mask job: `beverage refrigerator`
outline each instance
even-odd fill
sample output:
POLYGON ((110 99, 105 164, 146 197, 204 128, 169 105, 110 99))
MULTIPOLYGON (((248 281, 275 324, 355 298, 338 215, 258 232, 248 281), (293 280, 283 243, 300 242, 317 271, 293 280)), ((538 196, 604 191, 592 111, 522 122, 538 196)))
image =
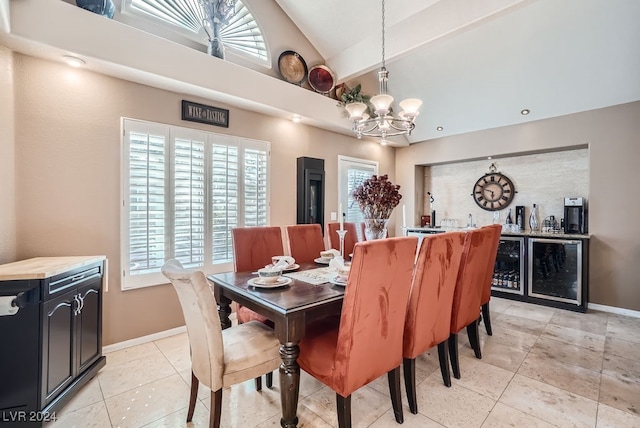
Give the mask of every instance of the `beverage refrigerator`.
POLYGON ((526 277, 525 272, 525 237, 501 236, 495 263, 492 281, 492 294, 498 296, 502 293, 507 293, 513 296, 509 298, 515 298, 521 295, 524 299, 525 287, 524 281, 526 277))
POLYGON ((528 259, 529 266, 528 279, 528 295, 533 298, 573 305, 582 306, 586 300, 586 288, 583 283, 583 270, 587 268, 583 264, 583 253, 584 249, 582 240, 535 238, 529 238, 528 259))

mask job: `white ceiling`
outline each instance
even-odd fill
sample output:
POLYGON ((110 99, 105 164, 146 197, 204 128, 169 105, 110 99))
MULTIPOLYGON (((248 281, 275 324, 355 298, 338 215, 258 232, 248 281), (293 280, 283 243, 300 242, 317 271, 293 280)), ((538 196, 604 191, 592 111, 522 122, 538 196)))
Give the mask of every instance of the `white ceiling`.
MULTIPOLYGON (((640 100, 640 1, 633 0, 456 0, 387 0, 386 5, 386 56, 389 73, 389 92, 397 101, 407 98, 421 98, 424 103, 409 142, 413 143, 444 136, 521 123, 640 100), (519 114, 524 107, 531 110, 527 117, 519 114), (435 129, 439 126, 445 128, 441 133, 435 129)), ((338 81, 371 79, 381 62, 381 2, 368 0, 275 0, 325 58, 327 65, 336 72, 338 81)))
MULTIPOLYGON (((390 75, 389 92, 398 100, 416 97, 424 101, 410 144, 436 138, 558 116, 640 100, 640 0, 386 0, 386 61, 390 75), (532 111, 527 117, 519 113, 524 107, 532 111)), ((93 71, 186 94, 207 97, 261 113, 290 118, 293 113, 302 115, 303 123, 352 136, 349 122, 336 112, 335 101, 227 61, 213 61, 202 53, 162 39, 128 26, 89 13, 59 0, 0 0, 0 43, 25 54, 61 61, 61 54, 72 53, 88 59, 87 68, 93 71), (254 84, 231 85, 234 80, 254 84), (163 52, 163 56, 150 56, 149 52, 163 52), (181 61, 166 62, 165 58, 175 58, 181 61)), ((377 0, 270 0, 276 2, 306 36, 341 82, 363 81, 372 96, 377 90, 375 74, 381 62, 381 3, 377 0)))

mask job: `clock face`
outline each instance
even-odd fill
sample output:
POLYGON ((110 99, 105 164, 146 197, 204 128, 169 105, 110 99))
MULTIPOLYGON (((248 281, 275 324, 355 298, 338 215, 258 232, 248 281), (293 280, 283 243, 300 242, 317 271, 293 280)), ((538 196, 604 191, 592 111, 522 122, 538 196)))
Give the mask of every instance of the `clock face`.
POLYGON ((491 172, 486 174, 477 181, 474 186, 472 196, 477 205, 481 208, 490 211, 500 210, 506 207, 512 202, 515 195, 515 189, 511 180, 503 174, 496 172, 491 172))

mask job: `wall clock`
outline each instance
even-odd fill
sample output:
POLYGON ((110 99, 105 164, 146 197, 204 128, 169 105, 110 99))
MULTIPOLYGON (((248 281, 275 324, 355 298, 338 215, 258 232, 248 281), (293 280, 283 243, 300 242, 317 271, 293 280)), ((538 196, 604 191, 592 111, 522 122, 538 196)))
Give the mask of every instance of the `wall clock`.
POLYGON ((481 208, 488 211, 495 211, 500 210, 506 207, 512 202, 516 192, 512 181, 506 176, 498 171, 493 162, 489 169, 490 171, 478 179, 473 188, 472 196, 477 205, 481 208))

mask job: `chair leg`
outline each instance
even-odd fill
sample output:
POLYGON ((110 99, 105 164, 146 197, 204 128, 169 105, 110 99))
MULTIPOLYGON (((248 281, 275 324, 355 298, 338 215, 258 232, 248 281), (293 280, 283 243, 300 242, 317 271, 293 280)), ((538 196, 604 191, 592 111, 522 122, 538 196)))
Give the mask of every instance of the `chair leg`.
POLYGON ((405 387, 408 402, 410 410, 412 414, 418 414, 417 405, 416 391, 415 374, 415 359, 411 358, 403 358, 403 368, 405 387))
POLYGON ((194 412, 197 399, 198 388, 199 386, 199 380, 192 371, 191 386, 189 404, 187 418, 187 422, 191 422, 193 417, 194 412))
POLYGON ((482 317, 485 327, 487 334, 487 335, 492 336, 492 330, 490 316, 489 306, 489 302, 488 302, 483 305, 482 306, 482 317))
POLYGON ((449 355, 446 340, 438 344, 438 350, 439 362, 442 376, 444 385, 448 387, 452 387, 449 367, 448 353, 449 355))
POLYGON ((266 374, 266 384, 267 388, 271 389, 273 385, 273 372, 270 372, 266 374))
POLYGON ((346 396, 348 397, 343 397, 339 394, 336 393, 337 406, 337 410, 338 424, 339 428, 351 428, 351 395, 346 396))
POLYGON ((460 372, 458 356, 458 347, 457 334, 451 333, 448 340, 449 356, 454 377, 457 379, 460 379, 460 372))
POLYGON ((467 326, 467 332, 469 339, 470 345, 474 351, 476 359, 481 359, 482 357, 480 346, 479 337, 478 324, 478 320, 476 320, 467 326))
POLYGON ((393 410, 394 410, 394 415, 397 423, 402 424, 404 420, 403 417, 403 412, 401 398, 400 373, 400 366, 399 366, 388 372, 388 379, 393 410))
POLYGON ((219 390, 211 392, 210 407, 210 419, 209 428, 219 428, 220 426, 221 415, 222 395, 223 390, 221 387, 219 390))
POLYGON ((261 391, 262 389, 262 380, 261 376, 255 378, 255 386, 257 391, 261 391))

